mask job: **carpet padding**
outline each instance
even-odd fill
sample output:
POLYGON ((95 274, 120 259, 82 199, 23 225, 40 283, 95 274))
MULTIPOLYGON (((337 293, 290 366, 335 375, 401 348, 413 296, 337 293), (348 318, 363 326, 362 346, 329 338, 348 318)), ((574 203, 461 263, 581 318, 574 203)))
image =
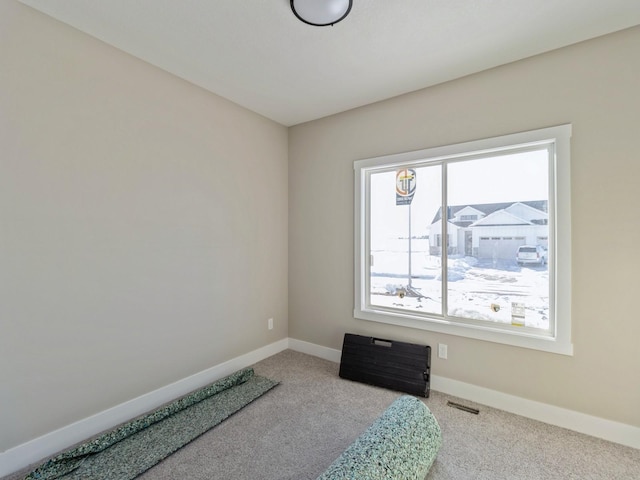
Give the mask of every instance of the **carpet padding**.
POLYGON ((24 480, 131 480, 244 407, 277 385, 278 382, 254 374, 253 369, 247 368, 202 388, 150 413, 135 419, 117 428, 51 459, 26 476, 24 480))
POLYGON ((317 480, 423 480, 434 461, 442 442, 441 430, 435 418, 425 404, 415 397, 404 395, 395 400, 372 425, 345 450, 317 480))

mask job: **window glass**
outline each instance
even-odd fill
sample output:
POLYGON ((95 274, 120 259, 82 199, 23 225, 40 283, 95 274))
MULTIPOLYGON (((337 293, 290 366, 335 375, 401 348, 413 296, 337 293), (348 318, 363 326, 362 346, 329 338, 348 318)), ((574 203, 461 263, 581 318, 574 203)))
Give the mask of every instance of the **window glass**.
MULTIPOLYGON (((448 315, 467 319, 523 326, 550 331, 549 276, 547 257, 539 247, 538 238, 549 235, 548 217, 549 193, 549 161, 551 152, 544 144, 535 150, 448 163, 447 168, 447 207, 448 211, 447 232, 452 241, 448 248, 447 277, 448 299, 448 315), (482 218, 473 222, 456 220, 457 212, 470 208, 481 211, 482 218)), ((441 227, 435 224, 434 234, 441 227)))
MULTIPOLYGON (((370 178, 371 206, 370 225, 371 237, 370 300, 371 305, 397 309, 442 314, 441 256, 433 252, 430 245, 428 226, 441 205, 442 196, 441 181, 441 165, 415 167, 409 172, 405 168, 372 173, 370 178), (403 190, 402 181, 413 182, 415 188, 409 201, 409 190, 403 190), (405 179, 405 175, 414 175, 411 180, 405 179)), ((436 241, 440 243, 440 232, 436 241)))

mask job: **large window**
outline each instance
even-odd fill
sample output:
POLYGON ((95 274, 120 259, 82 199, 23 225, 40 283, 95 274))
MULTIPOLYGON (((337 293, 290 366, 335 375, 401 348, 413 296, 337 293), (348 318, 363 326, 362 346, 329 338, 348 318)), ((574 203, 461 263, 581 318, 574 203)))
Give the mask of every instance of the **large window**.
POLYGON ((420 151, 354 161, 356 223, 355 314, 357 318, 401 325, 564 354, 572 354, 570 298, 570 205, 569 152, 570 124, 545 129, 420 151))

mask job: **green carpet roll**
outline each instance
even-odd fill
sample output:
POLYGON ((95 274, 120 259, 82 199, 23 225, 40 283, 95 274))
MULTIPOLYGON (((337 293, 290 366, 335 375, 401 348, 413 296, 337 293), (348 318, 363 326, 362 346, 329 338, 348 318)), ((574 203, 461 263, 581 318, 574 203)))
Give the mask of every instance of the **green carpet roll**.
POLYGON ((414 397, 404 395, 395 400, 371 426, 347 448, 317 480, 424 480, 442 443, 441 430, 435 418, 423 402, 414 397))
POLYGON ((277 385, 278 382, 254 374, 253 368, 246 368, 186 395, 147 414, 143 415, 76 447, 64 452, 49 460, 26 476, 24 480, 131 480, 194 439, 220 423, 233 414, 277 385))

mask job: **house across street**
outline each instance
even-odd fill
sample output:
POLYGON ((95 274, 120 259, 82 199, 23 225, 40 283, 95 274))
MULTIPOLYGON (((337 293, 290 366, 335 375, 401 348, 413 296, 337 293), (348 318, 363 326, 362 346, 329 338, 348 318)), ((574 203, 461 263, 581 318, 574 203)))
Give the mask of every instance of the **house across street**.
MULTIPOLYGON (((464 255, 482 259, 505 260, 515 260, 518 248, 523 245, 535 245, 548 246, 548 201, 527 201, 508 203, 475 204, 452 206, 448 208, 447 223, 447 252, 451 255, 464 255)), ((442 255, 442 213, 440 208, 429 227, 429 250, 431 255, 442 255)))

